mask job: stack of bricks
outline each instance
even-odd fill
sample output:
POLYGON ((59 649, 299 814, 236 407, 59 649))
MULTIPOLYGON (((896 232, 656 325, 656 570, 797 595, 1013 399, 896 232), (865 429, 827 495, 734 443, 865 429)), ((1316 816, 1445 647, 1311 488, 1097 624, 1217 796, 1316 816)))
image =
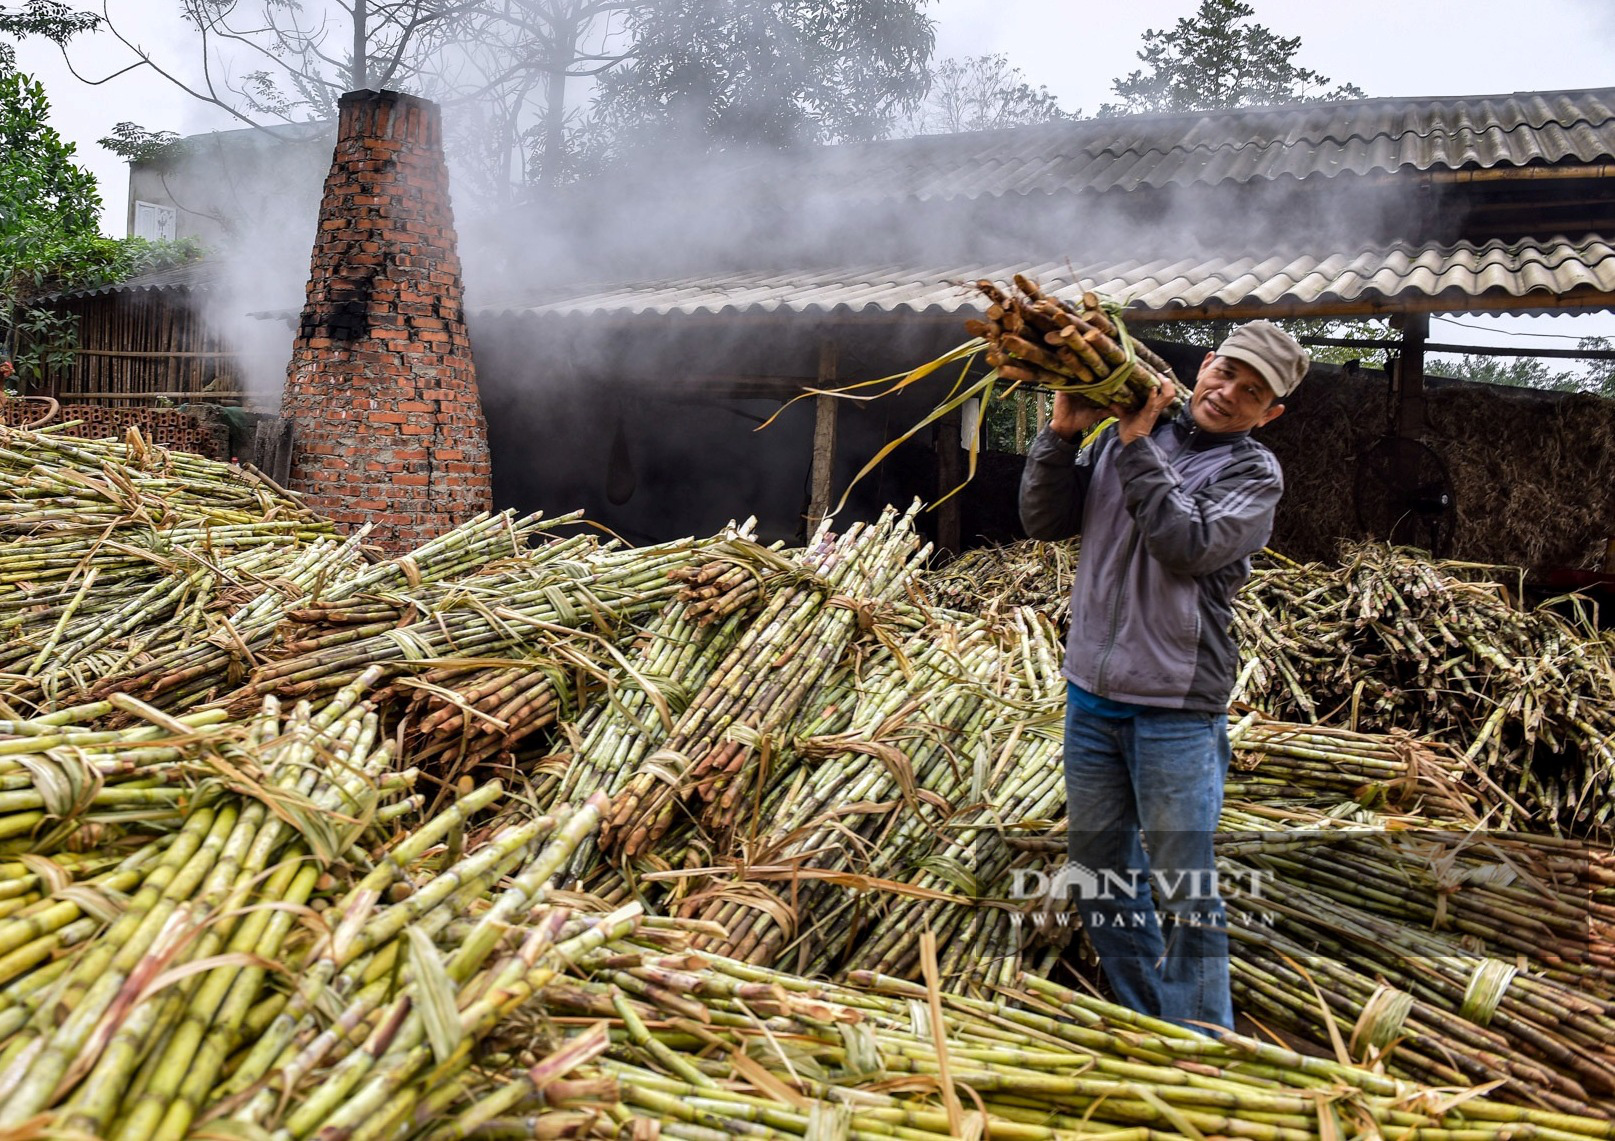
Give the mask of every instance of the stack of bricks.
MULTIPOLYGON (((124 438, 129 427, 136 427, 146 441, 168 449, 193 453, 224 462, 231 459, 228 429, 219 422, 204 423, 196 416, 178 409, 116 407, 87 403, 62 404, 48 423, 55 425, 76 422, 65 434, 89 439, 124 438)), ((0 422, 9 427, 19 427, 38 422, 50 409, 45 400, 24 398, 2 398, 0 402, 0 422)))
POLYGON ((309 506, 346 525, 373 523, 373 540, 394 551, 406 550, 491 506, 491 476, 486 432, 463 315, 462 286, 437 106, 424 100, 392 92, 359 91, 343 95, 333 165, 326 181, 305 300, 288 375, 281 413, 293 420, 292 489, 303 493, 309 506))

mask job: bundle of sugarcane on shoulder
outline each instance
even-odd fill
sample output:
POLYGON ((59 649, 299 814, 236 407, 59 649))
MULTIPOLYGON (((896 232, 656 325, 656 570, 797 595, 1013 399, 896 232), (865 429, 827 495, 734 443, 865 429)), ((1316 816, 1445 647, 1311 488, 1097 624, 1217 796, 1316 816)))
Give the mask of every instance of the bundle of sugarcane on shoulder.
MULTIPOLYGON (((1014 293, 985 278, 973 284, 989 301, 984 320, 966 320, 965 327, 971 338, 935 359, 901 374, 829 390, 810 389, 800 397, 830 395, 866 400, 897 393, 951 365, 961 365, 957 379, 925 417, 882 447, 855 475, 832 514, 840 511, 854 487, 904 442, 976 399, 984 407, 994 398, 1004 399, 1029 387, 1077 398, 1102 408, 1135 412, 1168 381, 1181 391, 1163 409, 1168 416, 1177 412, 1182 390, 1168 363, 1130 334, 1121 315, 1123 305, 1089 290, 1081 293, 1075 302, 1057 298, 1025 274, 1013 275, 1014 293), (872 397, 860 391, 883 386, 872 397), (977 366, 981 360, 989 367, 983 372, 977 366)), ((937 504, 959 491, 975 474, 985 417, 977 417, 968 448, 968 464, 964 482, 939 497, 937 504)))
POLYGON ((983 278, 975 285, 991 302, 985 320, 967 320, 965 329, 986 344, 984 357, 1000 379, 1011 383, 1005 394, 1023 383, 1085 399, 1102 407, 1137 408, 1166 381, 1177 382, 1167 362, 1130 335, 1120 315, 1120 306, 1086 290, 1075 304, 1052 296, 1028 276, 1016 274, 1013 279, 1018 296, 983 278))

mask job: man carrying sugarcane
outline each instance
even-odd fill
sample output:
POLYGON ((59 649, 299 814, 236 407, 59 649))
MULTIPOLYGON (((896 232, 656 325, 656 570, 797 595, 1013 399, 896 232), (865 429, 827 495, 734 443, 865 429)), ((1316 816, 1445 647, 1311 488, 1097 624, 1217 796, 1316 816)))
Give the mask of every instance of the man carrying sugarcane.
POLYGON ((1064 755, 1069 811, 1069 859, 1064 877, 1116 1000, 1136 1010, 1185 1024, 1232 1027, 1225 909, 1216 879, 1212 845, 1230 753, 1226 713, 1239 659, 1230 627, 1234 597, 1249 575, 1250 557, 1267 543, 1283 482, 1277 459, 1249 433, 1277 418, 1309 367, 1308 353, 1270 321, 1254 321, 1238 328, 1201 363, 1188 403, 1176 417, 1161 418, 1177 395, 1168 381, 1137 410, 1101 409, 1069 395, 1056 395, 1050 421, 1029 450, 1020 488, 1020 514, 1027 535, 1040 539, 1083 538, 1071 595, 1071 625, 1062 672, 1068 683, 1064 755), (1117 421, 1083 443, 1096 424, 1114 414, 1117 421))

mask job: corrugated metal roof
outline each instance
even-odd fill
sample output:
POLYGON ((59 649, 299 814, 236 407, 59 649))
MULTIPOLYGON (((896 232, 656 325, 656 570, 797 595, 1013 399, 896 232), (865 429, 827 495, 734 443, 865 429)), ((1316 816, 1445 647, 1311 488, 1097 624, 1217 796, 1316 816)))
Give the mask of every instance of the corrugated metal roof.
POLYGON ((58 295, 64 297, 82 297, 179 289, 201 292, 212 288, 222 277, 222 267, 215 261, 197 260, 93 288, 73 291, 58 295))
POLYGON ((1535 307, 1551 309, 1590 304, 1615 306, 1615 247, 1597 240, 1419 246, 1396 245, 1349 254, 1287 253, 1262 257, 1213 255, 1109 262, 1073 267, 1070 262, 1022 262, 992 266, 877 267, 777 273, 739 273, 610 286, 524 305, 479 306, 475 316, 550 318, 663 315, 870 314, 964 314, 980 309, 979 297, 969 283, 985 276, 1005 282, 1016 272, 1026 272, 1058 295, 1071 296, 1089 288, 1130 302, 1138 311, 1163 317, 1181 317, 1263 307, 1278 311, 1327 313, 1383 302, 1389 307, 1468 309, 1535 307))
POLYGON ((1352 174, 1601 162, 1615 157, 1615 88, 1420 99, 1392 98, 1182 114, 1128 116, 833 147, 804 161, 804 176, 850 194, 868 197, 961 198, 1074 190, 1110 190, 1352 174))

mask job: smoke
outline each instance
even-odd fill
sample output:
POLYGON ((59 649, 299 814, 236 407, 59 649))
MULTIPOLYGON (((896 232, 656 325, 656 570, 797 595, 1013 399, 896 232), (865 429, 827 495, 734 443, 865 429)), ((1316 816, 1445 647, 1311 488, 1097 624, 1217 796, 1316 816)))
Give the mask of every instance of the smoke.
MULTIPOLYGON (((538 303, 640 283, 777 277, 782 301, 793 274, 908 266, 918 278, 958 277, 958 298, 984 267, 1068 263, 1073 269, 1131 259, 1168 267, 1211 254, 1233 254, 1258 263, 1298 252, 1351 252, 1438 225, 1455 233, 1462 216, 1408 189, 1410 180, 1377 175, 1313 178, 1246 176, 1207 184, 1140 186, 1121 192, 1066 189, 1096 172, 1158 175, 1177 138, 1164 138, 1141 160, 1127 120, 788 151, 737 151, 711 156, 671 147, 642 153, 586 183, 536 192, 522 205, 498 207, 480 195, 494 138, 475 133, 497 119, 476 106, 446 106, 451 180, 472 339, 493 454, 496 503, 551 512, 580 508, 635 540, 714 529, 728 519, 757 513, 765 537, 792 537, 801 527, 813 422, 812 404, 800 403, 764 434, 753 429, 779 406, 756 378, 777 378, 773 391, 816 381, 824 341, 837 342, 839 383, 885 376, 937 355, 964 338, 956 317, 910 317, 882 323, 845 309, 821 315, 603 318, 529 315, 538 303)), ((216 191, 229 187, 216 240, 227 278, 210 296, 214 317, 241 352, 242 376, 254 408, 278 407, 334 139, 327 126, 296 143, 277 143, 247 131, 216 136, 214 152, 194 159, 216 191)), ((835 483, 838 494, 866 458, 926 412, 934 395, 842 408, 835 483)), ((853 498, 853 515, 938 490, 927 435, 901 448, 853 498)), ((1189 151, 1182 178, 1191 182, 1195 166, 1255 161, 1238 152, 1189 151)))
MULTIPOLYGON (((666 153, 621 166, 600 180, 541 193, 523 207, 482 211, 456 188, 454 195, 469 311, 517 308, 596 288, 676 279, 894 266, 973 277, 972 267, 1067 262, 1075 269, 1125 260, 1173 262, 1210 254, 1234 254, 1258 261, 1292 252, 1353 252, 1421 228, 1428 209, 1396 179, 1341 176, 1324 186, 1283 178, 1193 186, 1138 187, 1125 194, 1057 191, 1085 159, 1060 153, 1070 129, 1055 125, 972 137, 936 137, 778 153, 723 155, 695 161, 666 153), (975 191, 984 173, 1011 162, 1024 166, 1033 189, 975 191)), ((332 138, 326 127, 306 139, 282 143, 249 130, 206 136, 193 143, 195 171, 210 187, 200 194, 182 174, 165 178, 165 188, 219 253, 226 277, 213 296, 212 316, 242 349, 248 390, 257 404, 275 404, 291 347, 285 314, 300 309, 332 138)), ((1462 219, 1448 211, 1441 222, 1455 232, 1462 219)), ((462 186, 462 172, 451 168, 451 187, 462 186)))
MULTIPOLYGON (((469 310, 517 307, 594 285, 691 277, 888 265, 957 270, 968 279, 974 265, 1068 262, 1075 268, 1126 259, 1174 261, 1211 252, 1247 254, 1258 261, 1296 246, 1347 251, 1383 242, 1428 222, 1402 180, 1346 175, 1303 183, 1288 175, 1187 186, 1141 186, 1121 194, 1063 189, 1105 163, 1120 174, 1129 161, 1152 178, 1175 140, 1156 140, 1153 152, 1133 160, 1106 135, 1133 131, 1130 124, 1035 127, 968 138, 928 138, 780 152, 738 150, 711 157, 677 143, 646 151, 582 185, 530 192, 525 206, 504 200, 517 169, 507 150, 514 107, 502 90, 485 99, 446 102, 444 115, 469 310)), ((289 324, 248 314, 285 313, 301 305, 320 194, 333 140, 329 126, 314 125, 292 142, 248 130, 205 136, 189 165, 200 185, 181 186, 170 195, 195 217, 219 215, 203 235, 220 252, 229 279, 214 292, 213 315, 244 350, 243 371, 254 404, 274 406, 290 347, 289 324)), ((437 44, 440 70, 466 83, 492 69, 487 43, 437 44)), ((1191 151, 1184 176, 1196 162, 1212 165, 1247 162, 1245 152, 1191 151)))
MULTIPOLYGON (((1063 188, 1111 158, 1088 151, 1137 124, 1031 127, 970 138, 929 138, 768 153, 733 153, 695 158, 666 151, 623 164, 602 180, 543 193, 522 209, 461 224, 468 307, 495 464, 496 502, 550 509, 578 506, 634 538, 700 532, 738 515, 757 514, 764 537, 799 537, 812 435, 812 404, 803 401, 761 435, 746 418, 770 413, 778 402, 746 401, 710 378, 778 377, 813 384, 824 339, 837 341, 839 383, 889 376, 932 358, 965 338, 958 318, 915 313, 884 321, 852 293, 845 309, 771 316, 758 311, 690 317, 618 314, 534 315, 523 312, 546 302, 661 282, 664 296, 684 281, 721 294, 723 282, 775 281, 783 303, 794 275, 860 283, 862 271, 908 267, 916 280, 956 279, 947 301, 974 297, 969 282, 989 267, 1067 263, 1074 278, 1086 267, 1128 260, 1150 263, 1169 278, 1171 267, 1219 254, 1244 260, 1238 272, 1259 274, 1299 253, 1352 253, 1414 233, 1456 233, 1463 217, 1398 179, 1376 174, 1301 181, 1292 176, 1074 193, 1063 188), (624 504, 611 503, 611 455, 621 417, 638 489, 624 504)), ((933 386, 906 401, 840 405, 834 493, 884 444, 925 415, 943 389, 933 386)), ((893 455, 857 491, 843 518, 867 516, 886 502, 936 496, 937 464, 927 431, 893 455)), ((1191 161, 1228 163, 1226 153, 1191 155, 1191 161)))
POLYGON ((173 205, 180 215, 180 232, 197 237, 206 245, 219 273, 201 298, 207 321, 234 353, 234 379, 254 410, 272 411, 278 408, 292 346, 292 321, 302 304, 323 181, 330 164, 334 132, 327 124, 310 124, 267 131, 250 128, 189 136, 174 152, 156 162, 134 166, 130 180, 133 197, 173 205))

